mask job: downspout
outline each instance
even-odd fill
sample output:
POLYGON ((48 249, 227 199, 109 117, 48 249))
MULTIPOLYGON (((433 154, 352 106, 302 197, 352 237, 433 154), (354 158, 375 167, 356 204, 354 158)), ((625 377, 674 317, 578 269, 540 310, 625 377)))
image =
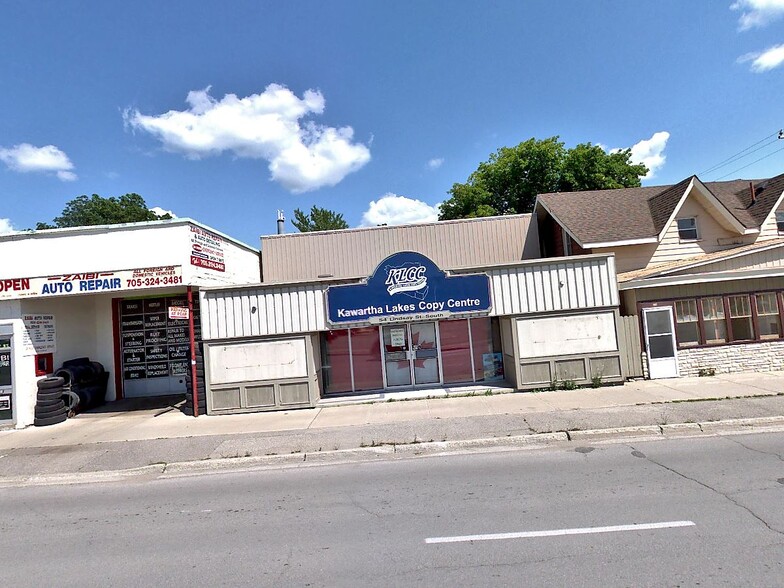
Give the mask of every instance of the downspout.
POLYGON ((194 331, 193 296, 192 286, 187 285, 187 299, 189 315, 189 328, 190 350, 191 363, 190 367, 191 371, 193 414, 194 418, 199 416, 198 396, 198 386, 196 374, 196 347, 194 331))

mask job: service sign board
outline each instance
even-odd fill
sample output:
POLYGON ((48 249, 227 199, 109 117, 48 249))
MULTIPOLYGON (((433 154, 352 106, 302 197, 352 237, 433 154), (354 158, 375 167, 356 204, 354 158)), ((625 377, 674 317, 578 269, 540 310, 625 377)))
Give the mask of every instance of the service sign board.
POLYGON ((0 279, 0 300, 33 297, 42 297, 97 293, 163 287, 183 284, 182 266, 159 266, 138 269, 102 272, 89 272, 40 277, 9 279, 0 279))
POLYGON ((455 314, 487 313, 491 308, 489 277, 484 274, 448 275, 436 266, 432 260, 417 252, 398 252, 381 262, 371 277, 365 283, 328 287, 327 294, 328 320, 334 325, 362 322, 375 324, 443 319, 455 314))
POLYGON ((56 334, 55 317, 51 314, 24 314, 22 318, 25 328, 23 336, 23 343, 25 348, 38 354, 47 353, 52 353, 56 351, 56 334))
POLYGON ((225 272, 225 261, 223 245, 223 240, 220 236, 193 225, 190 225, 191 237, 191 246, 190 261, 193 266, 205 268, 221 272, 225 272))

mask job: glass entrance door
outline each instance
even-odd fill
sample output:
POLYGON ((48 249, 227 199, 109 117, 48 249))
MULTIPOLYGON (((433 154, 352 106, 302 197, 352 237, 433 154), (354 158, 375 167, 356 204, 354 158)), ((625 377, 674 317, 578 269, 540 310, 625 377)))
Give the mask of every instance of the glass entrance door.
POLYGON ((418 386, 441 383, 441 375, 436 324, 432 322, 383 326, 384 365, 387 387, 395 387, 418 386))

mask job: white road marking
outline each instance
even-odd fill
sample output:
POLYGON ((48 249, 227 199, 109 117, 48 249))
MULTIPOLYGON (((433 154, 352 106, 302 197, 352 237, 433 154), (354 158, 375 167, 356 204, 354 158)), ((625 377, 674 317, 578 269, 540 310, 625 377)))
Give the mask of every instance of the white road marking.
POLYGON ((425 539, 425 543, 430 544, 481 541, 511 539, 546 537, 572 535, 607 533, 615 532, 648 530, 695 526, 693 521, 670 521, 656 523, 634 524, 610 526, 577 528, 539 531, 472 535, 444 537, 433 537, 425 539))

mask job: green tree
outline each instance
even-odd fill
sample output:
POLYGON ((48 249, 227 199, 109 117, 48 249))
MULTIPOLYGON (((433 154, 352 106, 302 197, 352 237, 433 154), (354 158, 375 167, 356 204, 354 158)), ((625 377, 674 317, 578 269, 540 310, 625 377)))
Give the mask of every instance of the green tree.
POLYGON ((344 229, 348 228, 348 223, 344 220, 343 215, 314 205, 309 214, 303 213, 299 208, 295 209, 292 224, 301 232, 307 232, 331 230, 344 229))
POLYGON ((593 190, 640 186, 640 179, 649 170, 642 164, 631 164, 631 153, 629 149, 608 153, 600 146, 586 143, 567 150, 557 136, 541 140, 532 138, 513 147, 503 147, 491 154, 487 162, 482 162, 465 183, 455 183, 449 191, 450 197, 441 204, 439 220, 531 212, 538 194, 560 191, 593 190))
POLYGON ((117 224, 172 219, 170 214, 159 215, 149 209, 141 195, 130 193, 117 197, 104 198, 94 193, 91 197, 82 195, 68 202, 60 215, 53 220, 53 224, 39 222, 36 226, 36 230, 110 224, 117 224))

